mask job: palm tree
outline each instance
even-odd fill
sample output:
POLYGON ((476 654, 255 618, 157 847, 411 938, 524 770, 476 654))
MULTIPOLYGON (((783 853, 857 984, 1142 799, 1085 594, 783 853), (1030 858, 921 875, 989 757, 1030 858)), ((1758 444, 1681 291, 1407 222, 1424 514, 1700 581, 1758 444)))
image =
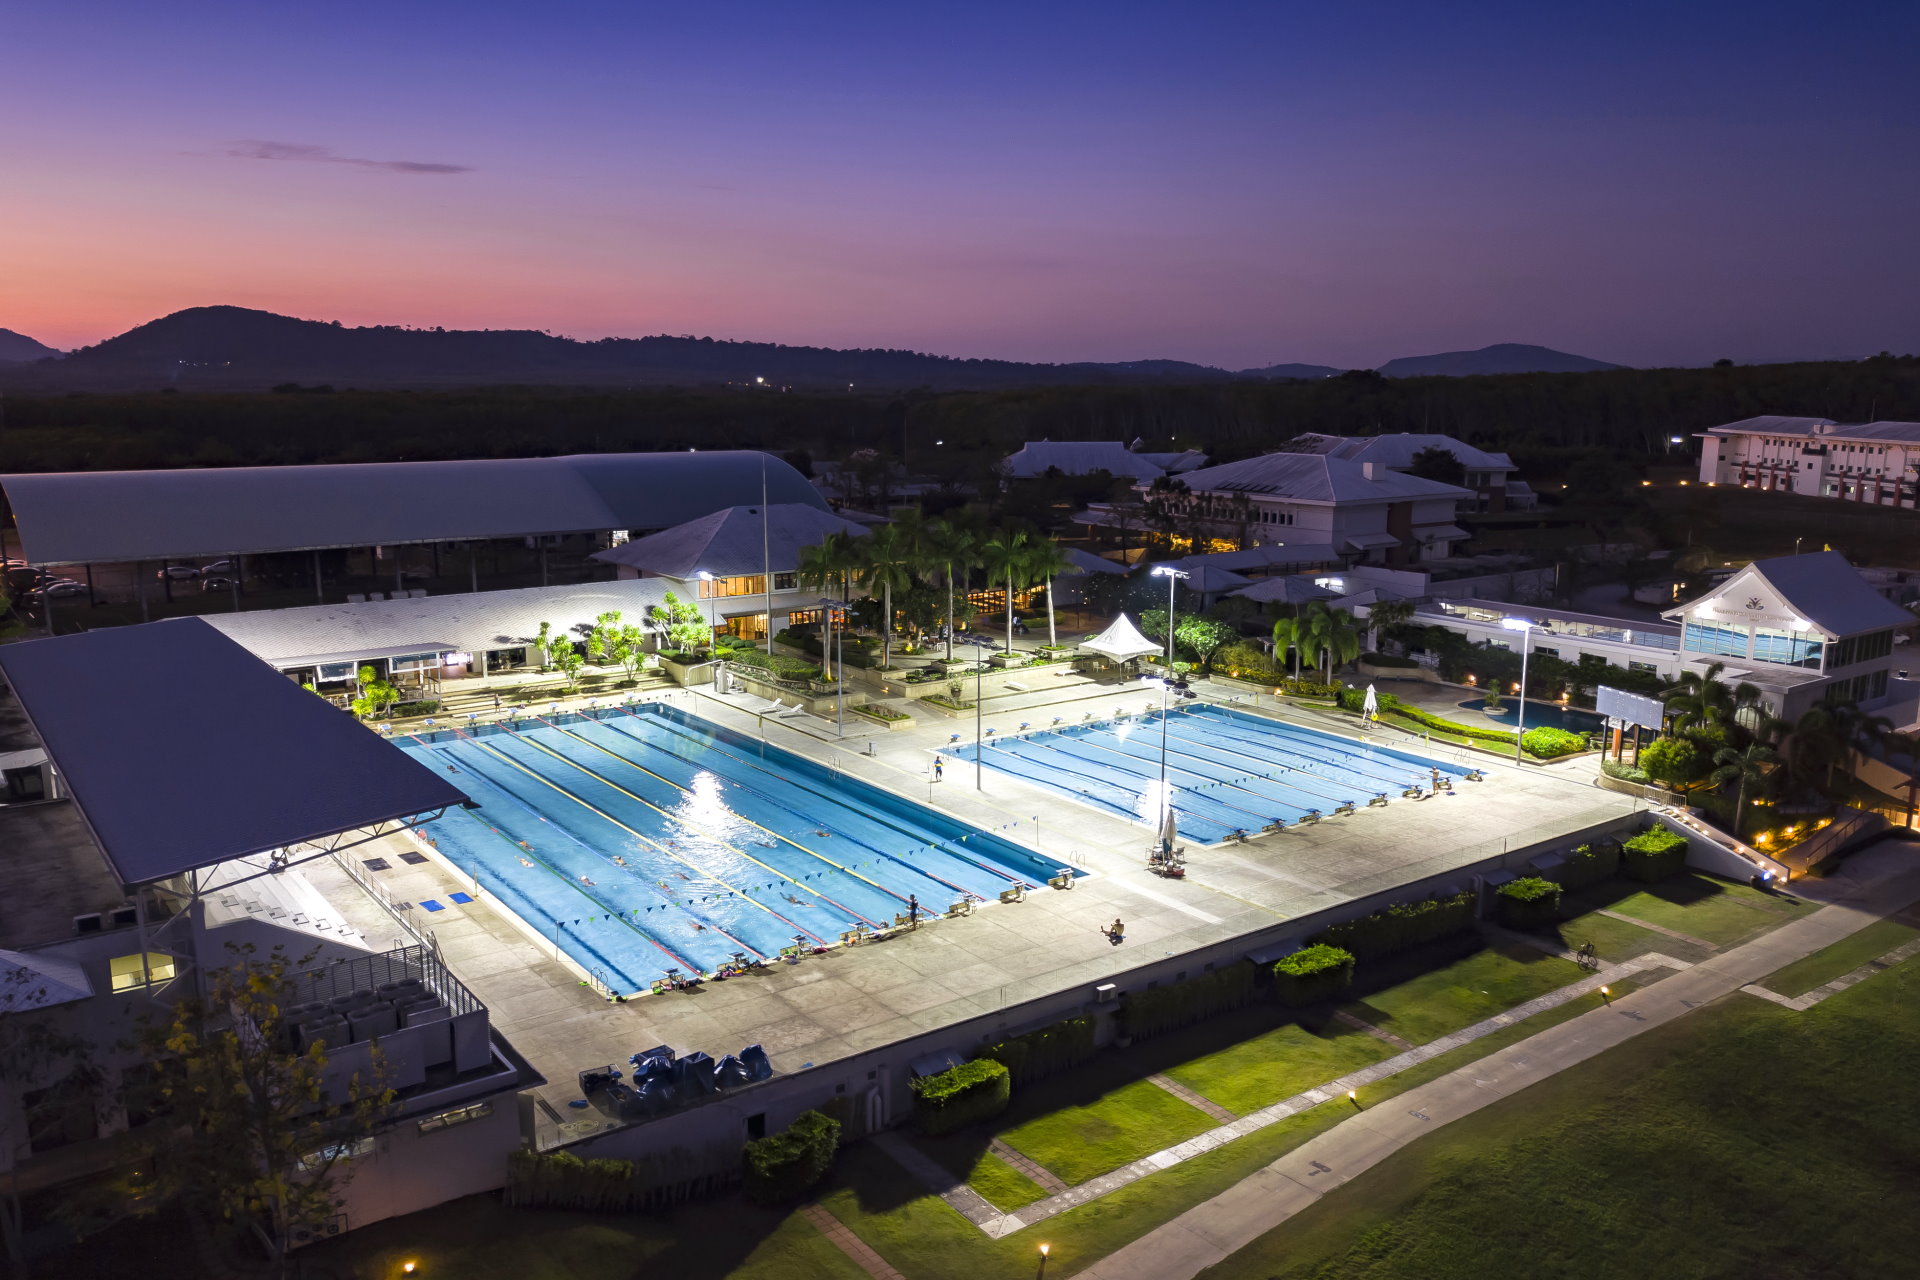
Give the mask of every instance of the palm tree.
POLYGON ((1380 636, 1385 632, 1409 622, 1414 614, 1414 605, 1412 601, 1401 599, 1381 601, 1371 606, 1368 614, 1369 647, 1377 653, 1380 636))
POLYGON ((955 624, 955 588, 957 572, 971 569, 979 563, 979 540, 972 529, 954 520, 942 519, 933 522, 927 529, 923 547, 928 567, 944 568, 947 588, 947 660, 952 661, 955 624))
POLYGON ((989 585, 996 581, 1003 583, 1005 594, 1006 628, 1006 653, 1012 653, 1013 615, 1013 597, 1019 586, 1025 585, 1026 566, 1031 544, 1030 536, 1023 530, 1011 525, 1003 527, 980 546, 982 562, 989 571, 989 585))
POLYGON ((1045 590, 1048 613, 1049 647, 1057 646, 1057 635, 1053 583, 1058 576, 1075 568, 1060 546, 1049 538, 1039 538, 1030 543, 1025 569, 1029 583, 1040 583, 1045 590))
POLYGON ((1731 686, 1718 678, 1726 664, 1718 661, 1709 664, 1703 672, 1683 672, 1677 683, 1664 690, 1667 711, 1674 717, 1673 730, 1679 733, 1705 728, 1740 729, 1751 734, 1753 725, 1741 723, 1740 716, 1759 707, 1762 695, 1754 685, 1744 682, 1731 686))
POLYGON ((892 605, 893 592, 897 589, 905 590, 913 584, 911 560, 893 525, 883 525, 869 535, 861 545, 860 584, 870 593, 877 588, 882 592, 883 603, 881 625, 883 648, 882 670, 890 668, 890 646, 894 617, 892 605))
POLYGON ((1797 787, 1822 792, 1830 789, 1834 767, 1849 751, 1844 731, 1834 716, 1835 708, 1828 704, 1818 704, 1804 711, 1792 724, 1787 733, 1784 748, 1787 770, 1797 787))
POLYGON ((802 549, 797 580, 805 590, 826 590, 837 587, 844 602, 848 599, 852 582, 861 566, 863 558, 860 544, 844 530, 827 533, 820 543, 802 549))
POLYGON ((1773 749, 1755 742, 1739 749, 1730 746, 1720 748, 1712 758, 1717 766, 1709 776, 1709 782, 1716 787, 1737 779, 1738 785, 1733 831, 1736 838, 1743 838, 1744 809, 1750 794, 1758 793, 1767 785, 1771 768, 1779 763, 1779 758, 1773 749))
POLYGON ((1292 649, 1294 656, 1294 679, 1299 679, 1300 661, 1300 647, 1306 637, 1306 627, 1304 618, 1297 609, 1293 615, 1276 618, 1272 631, 1275 657, 1284 662, 1288 649, 1292 649))
POLYGON ((1322 660, 1318 665, 1323 677, 1322 683, 1329 683, 1333 669, 1358 657, 1360 650, 1360 630, 1352 614, 1344 609, 1331 609, 1318 600, 1309 603, 1295 625, 1298 629, 1294 642, 1297 651, 1303 648, 1320 656, 1322 660))

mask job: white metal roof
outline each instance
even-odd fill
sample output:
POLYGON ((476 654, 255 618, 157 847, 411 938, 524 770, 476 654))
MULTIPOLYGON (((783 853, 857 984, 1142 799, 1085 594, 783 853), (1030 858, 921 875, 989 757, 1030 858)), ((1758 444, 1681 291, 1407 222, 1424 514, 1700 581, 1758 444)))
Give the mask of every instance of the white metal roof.
POLYGON ((1484 451, 1444 434, 1396 433, 1364 437, 1345 437, 1306 432, 1298 441, 1313 445, 1313 452, 1357 462, 1374 462, 1397 470, 1411 466, 1415 455, 1427 449, 1440 449, 1449 453, 1466 468, 1477 470, 1511 470, 1515 466, 1507 454, 1484 451))
POLYGON ((1031 441, 1006 459, 1008 474, 1017 479, 1037 478, 1053 467, 1064 475, 1087 475, 1101 470, 1117 477, 1131 477, 1144 483, 1166 474, 1166 468, 1150 456, 1132 452, 1120 441, 1031 441))
POLYGON ((287 847, 468 802, 465 795, 436 773, 259 661, 201 618, 183 618, 0 646, 0 667, 101 849, 123 885, 147 884, 242 856, 287 847))
POLYGON ((592 559, 684 580, 703 570, 718 577, 760 573, 769 564, 776 573, 796 570, 803 548, 820 544, 829 533, 840 532, 856 538, 868 536, 872 529, 809 504, 777 503, 769 505, 764 532, 760 506, 733 506, 648 536, 593 554, 592 559))
POLYGON ((234 554, 388 545, 603 530, 652 530, 670 527, 738 503, 760 501, 764 465, 769 501, 827 507, 819 492, 785 461, 756 451, 569 455, 561 457, 123 472, 25 474, 0 477, 15 512, 27 559, 35 565, 202 558, 234 554))
POLYGON ((1313 583, 1312 578, 1296 575, 1284 575, 1260 580, 1247 587, 1230 593, 1235 596, 1261 603, 1301 604, 1313 600, 1326 600, 1335 598, 1339 593, 1313 583))
POLYGON ((1663 611, 1663 616, 1677 620, 1702 612, 1701 621, 1818 631, 1830 639, 1914 625, 1915 615, 1885 599, 1839 552, 1826 551, 1754 561, 1709 593, 1681 606, 1663 611), (1806 629, 1792 625, 1797 620, 1810 624, 1806 629))
POLYGON ((661 603, 673 584, 657 579, 630 580, 209 615, 204 620, 264 661, 281 668, 428 652, 479 651, 521 647, 538 634, 541 622, 551 623, 555 634, 567 633, 609 611, 622 612, 622 621, 654 630, 649 618, 651 607, 661 603))
POLYGON ((1361 463, 1318 454, 1272 453, 1236 462, 1194 470, 1181 477, 1191 490, 1238 492, 1311 502, 1377 503, 1422 498, 1473 498, 1471 490, 1397 472, 1376 463, 1372 477, 1367 475, 1361 463))

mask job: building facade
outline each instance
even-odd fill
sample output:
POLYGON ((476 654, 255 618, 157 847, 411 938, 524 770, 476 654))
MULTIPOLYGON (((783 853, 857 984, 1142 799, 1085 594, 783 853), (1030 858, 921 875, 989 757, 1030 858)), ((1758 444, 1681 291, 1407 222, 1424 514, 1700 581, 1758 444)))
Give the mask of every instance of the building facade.
POLYGON ((1888 421, 1844 425, 1829 419, 1769 415, 1731 423, 1697 434, 1702 443, 1699 476, 1701 482, 1914 509, 1920 484, 1920 423, 1888 421))

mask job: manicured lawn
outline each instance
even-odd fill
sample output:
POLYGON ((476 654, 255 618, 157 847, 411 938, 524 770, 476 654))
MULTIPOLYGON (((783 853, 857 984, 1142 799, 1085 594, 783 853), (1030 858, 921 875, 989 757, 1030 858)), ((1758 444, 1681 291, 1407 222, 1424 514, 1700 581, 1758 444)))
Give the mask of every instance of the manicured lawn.
POLYGON ((1895 1208, 1920 1201, 1920 1100, 1912 1086, 1911 1064, 1920 1058, 1920 963, 1908 960, 1800 1014, 1745 997, 1731 996, 1435 1131, 1204 1274, 1211 1280, 1482 1280, 1489 1276, 1617 1278, 1766 1276, 1771 1280, 1914 1275, 1920 1250, 1920 1216, 1895 1208))
POLYGON ((404 1261, 418 1261, 417 1276, 469 1280, 628 1280, 641 1274, 756 1280, 864 1280, 867 1274, 800 1215, 748 1206, 736 1198, 691 1205, 666 1214, 611 1215, 503 1208, 495 1196, 475 1196, 432 1210, 373 1225, 302 1254, 346 1280, 400 1280, 404 1261))
POLYGON ((1759 985, 1786 997, 1799 996, 1860 967, 1920 935, 1920 929, 1891 919, 1882 919, 1867 926, 1851 936, 1807 956, 1760 980, 1759 985))
POLYGON ((1331 1021, 1317 1032, 1289 1022, 1228 1048, 1195 1059, 1165 1072, 1170 1078, 1238 1115, 1244 1115, 1396 1053, 1392 1046, 1360 1030, 1331 1021))
POLYGON ((1630 881, 1617 881, 1569 896, 1571 911, 1601 906, 1638 920, 1668 928, 1722 947, 1735 944, 1781 924, 1805 911, 1783 896, 1766 894, 1747 886, 1692 872, 1636 890, 1630 881))
POLYGON ((1696 962, 1710 955, 1710 951, 1633 924, 1591 911, 1559 923, 1554 933, 1569 950, 1577 950, 1583 943, 1592 942, 1598 957, 1607 962, 1625 961, 1650 952, 1658 952, 1679 959, 1696 962))
POLYGON ((902 1131, 908 1139, 957 1178, 963 1180, 998 1209, 1009 1212, 1041 1199, 1049 1193, 989 1150, 985 1134, 959 1133, 932 1139, 908 1130, 902 1131))
POLYGON ((1508 944, 1482 949, 1364 996, 1360 1001, 1343 1006, 1343 1011, 1417 1045, 1480 1021, 1582 977, 1583 969, 1524 944, 1508 944))
POLYGON ((1146 1080, 1135 1080, 1110 1090, 1084 1104, 1068 1105, 999 1132, 1002 1140, 1071 1185, 1116 1169, 1138 1158, 1180 1142, 1217 1125, 1211 1117, 1146 1080))

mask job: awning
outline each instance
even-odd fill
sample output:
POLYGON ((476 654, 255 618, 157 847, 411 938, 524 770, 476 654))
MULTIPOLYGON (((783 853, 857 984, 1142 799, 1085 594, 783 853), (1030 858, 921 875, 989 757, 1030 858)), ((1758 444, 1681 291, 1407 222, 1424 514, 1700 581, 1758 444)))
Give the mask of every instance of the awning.
POLYGON ((1213 565, 1195 564, 1188 568, 1188 577, 1181 582, 1187 590, 1203 594, 1208 594, 1248 586, 1253 580, 1236 572, 1213 565))
POLYGON ((377 647, 276 659, 274 665, 282 669, 354 661, 364 661, 429 653, 461 652, 459 647, 447 641, 430 641, 406 645, 377 647))
POLYGON ((1099 636, 1081 643, 1079 647, 1101 654, 1117 662, 1123 662, 1150 654, 1162 652, 1163 646, 1145 638, 1123 612, 1099 636))
POLYGON ((1338 593, 1314 583, 1310 578, 1297 575, 1287 575, 1260 580, 1245 588, 1231 593, 1237 597, 1263 603, 1301 604, 1314 600, 1327 600, 1335 597, 1338 593))
POLYGON ((1076 576, 1092 573, 1123 574, 1129 572, 1129 567, 1079 548, 1063 548, 1064 557, 1075 567, 1060 576, 1076 576))
POLYGON ((1358 534, 1347 537, 1344 543, 1349 549, 1359 550, 1381 549, 1400 545, 1401 539, 1395 535, 1386 533, 1358 534))
POLYGON ((1451 542, 1468 539, 1471 535, 1466 530, 1454 525, 1416 528, 1416 536, 1425 541, 1451 542))

